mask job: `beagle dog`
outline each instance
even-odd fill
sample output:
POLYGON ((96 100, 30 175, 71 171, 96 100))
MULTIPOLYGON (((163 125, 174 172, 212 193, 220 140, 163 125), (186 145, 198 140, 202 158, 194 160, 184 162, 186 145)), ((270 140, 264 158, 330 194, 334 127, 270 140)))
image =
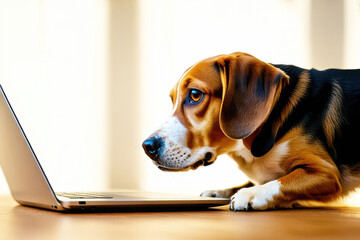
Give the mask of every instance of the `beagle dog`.
POLYGON ((231 54, 212 57, 199 62, 187 69, 170 93, 174 109, 171 117, 142 144, 146 153, 161 170, 170 171, 183 171, 213 164, 219 154, 227 154, 236 161, 240 169, 252 180, 245 185, 223 190, 203 191, 202 196, 221 197, 231 197, 230 209, 237 211, 242 210, 260 210, 280 208, 290 208, 313 201, 330 202, 348 194, 360 185, 360 164, 357 138, 360 134, 360 70, 346 70, 330 69, 323 71, 303 69, 292 65, 278 65, 265 63, 246 53, 235 52, 231 54))

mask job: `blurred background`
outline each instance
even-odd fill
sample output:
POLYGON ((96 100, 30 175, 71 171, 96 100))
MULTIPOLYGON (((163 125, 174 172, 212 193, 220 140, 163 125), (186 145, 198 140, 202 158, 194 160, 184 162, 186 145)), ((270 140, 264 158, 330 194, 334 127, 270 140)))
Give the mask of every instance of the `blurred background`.
MULTIPOLYGON (((225 0, 0 0, 0 81, 55 191, 125 188, 193 194, 199 194, 204 190, 235 186, 245 182, 246 178, 237 168, 236 164, 226 156, 222 156, 211 166, 184 173, 168 173, 159 171, 142 151, 141 142, 171 115, 172 107, 168 92, 187 68, 199 60, 215 55, 237 51, 247 52, 266 62, 292 64, 307 68, 360 68, 360 0, 255 0, 251 1, 225 0)), ((0 171, 0 194, 10 193, 4 178, 0 171)), ((360 206, 360 199, 352 198, 346 203, 360 206)))

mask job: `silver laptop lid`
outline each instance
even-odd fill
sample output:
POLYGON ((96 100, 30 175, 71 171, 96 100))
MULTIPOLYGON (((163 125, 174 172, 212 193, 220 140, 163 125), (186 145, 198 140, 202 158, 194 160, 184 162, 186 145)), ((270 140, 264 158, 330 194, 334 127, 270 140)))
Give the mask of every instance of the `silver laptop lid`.
POLYGON ((0 164, 10 189, 12 195, 15 200, 21 204, 35 206, 57 210, 62 209, 49 183, 23 130, 9 102, 1 85, 0 86, 0 164))

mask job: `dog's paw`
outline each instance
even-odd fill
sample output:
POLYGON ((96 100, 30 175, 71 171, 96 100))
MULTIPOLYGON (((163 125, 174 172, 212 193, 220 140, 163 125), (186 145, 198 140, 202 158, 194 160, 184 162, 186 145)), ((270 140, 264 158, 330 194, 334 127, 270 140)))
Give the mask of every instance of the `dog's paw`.
POLYGON ((240 189, 238 192, 231 197, 230 208, 231 210, 238 211, 261 210, 272 209, 276 207, 275 203, 274 198, 280 194, 280 183, 277 181, 272 181, 262 185, 252 187, 240 189))
POLYGON ((222 189, 224 190, 210 190, 202 192, 200 196, 207 197, 223 198, 227 198, 231 197, 231 190, 227 189, 222 189))

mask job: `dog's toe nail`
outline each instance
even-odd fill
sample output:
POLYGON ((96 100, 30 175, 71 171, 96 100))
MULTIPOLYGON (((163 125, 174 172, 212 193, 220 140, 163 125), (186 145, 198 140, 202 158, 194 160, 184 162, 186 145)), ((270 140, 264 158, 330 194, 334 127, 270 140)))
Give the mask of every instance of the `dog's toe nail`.
POLYGON ((249 211, 253 211, 253 209, 250 203, 249 202, 245 210, 248 212, 249 211))

